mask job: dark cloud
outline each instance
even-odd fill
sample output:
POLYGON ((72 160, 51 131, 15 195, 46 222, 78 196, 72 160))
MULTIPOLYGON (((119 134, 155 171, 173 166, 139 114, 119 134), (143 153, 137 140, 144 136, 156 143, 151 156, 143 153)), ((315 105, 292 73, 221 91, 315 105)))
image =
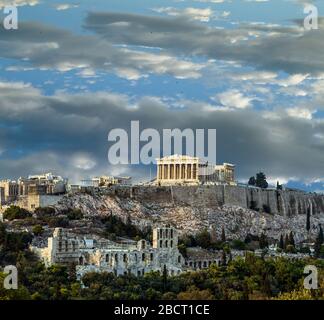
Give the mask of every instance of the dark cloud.
POLYGON ((157 130, 179 128, 206 128, 217 129, 217 154, 218 162, 233 162, 237 164, 238 177, 242 179, 254 174, 258 170, 262 170, 272 177, 293 178, 309 181, 320 178, 324 168, 323 156, 324 146, 324 122, 320 120, 309 120, 290 117, 283 113, 276 117, 269 117, 266 113, 252 110, 240 110, 224 111, 200 102, 180 101, 186 107, 179 109, 170 107, 156 98, 146 97, 130 102, 127 97, 106 93, 91 93, 85 94, 44 96, 34 88, 11 84, 12 88, 0 89, 0 94, 7 97, 0 101, 0 126, 1 148, 5 150, 0 157, 0 177, 24 175, 44 170, 52 170, 77 180, 95 174, 109 173, 128 174, 139 177, 146 171, 143 167, 117 167, 109 165, 107 159, 108 144, 107 135, 112 128, 130 128, 130 121, 139 119, 142 129, 153 128, 157 130))
POLYGON ((113 46, 114 45, 93 35, 77 35, 65 30, 60 29, 33 22, 21 22, 18 29, 14 34, 0 28, 0 57, 15 59, 24 59, 25 63, 30 63, 32 66, 45 69, 56 69, 62 71, 66 71, 74 69, 90 69, 113 73, 130 80, 137 79, 144 75, 152 73, 159 74, 169 74, 177 78, 198 78, 200 75, 199 71, 205 66, 202 64, 196 64, 189 61, 178 59, 170 54, 162 53, 152 53, 113 46))
POLYGON ((262 69, 283 70, 289 73, 318 73, 324 71, 324 63, 323 59, 324 51, 324 20, 320 18, 319 30, 306 31, 300 26, 285 27, 265 24, 239 24, 235 29, 220 29, 196 23, 184 18, 157 17, 124 13, 109 13, 89 13, 84 27, 98 34, 111 43, 155 47, 174 52, 192 56, 201 55, 214 59, 233 60, 239 61, 262 69))

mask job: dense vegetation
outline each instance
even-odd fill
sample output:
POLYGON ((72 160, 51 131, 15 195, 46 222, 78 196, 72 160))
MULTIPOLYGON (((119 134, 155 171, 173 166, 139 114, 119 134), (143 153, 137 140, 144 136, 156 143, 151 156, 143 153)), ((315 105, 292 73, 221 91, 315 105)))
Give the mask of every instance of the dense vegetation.
POLYGON ((104 225, 104 236, 112 240, 115 240, 117 236, 122 237, 126 237, 135 240, 145 239, 151 242, 152 240, 152 231, 151 227, 147 227, 144 231, 140 230, 139 228, 132 224, 131 219, 128 217, 126 222, 116 216, 111 215, 100 220, 104 225))
POLYGON ((17 206, 10 206, 8 209, 7 208, 3 214, 3 218, 8 220, 11 221, 17 219, 24 219, 32 216, 30 212, 24 209, 17 206))
MULTIPOLYGON (((153 273, 140 277, 128 275, 118 277, 113 274, 104 273, 100 274, 90 273, 83 278, 84 287, 76 280, 73 265, 68 267, 56 265, 46 269, 44 265, 38 261, 28 249, 32 235, 27 233, 15 233, 7 232, 3 224, 0 224, 0 266, 11 264, 18 266, 19 276, 19 290, 5 290, 0 286, 0 299, 43 299, 50 300, 91 299, 324 299, 323 260, 295 261, 287 260, 282 258, 265 260, 247 252, 245 259, 239 258, 231 261, 226 265, 220 267, 213 265, 208 269, 200 271, 185 273, 175 277, 170 277, 165 274, 153 273), (303 290, 303 280, 305 276, 303 272, 305 264, 312 264, 318 266, 320 281, 320 290, 303 290)), ((4 275, 0 273, 0 284, 3 284, 4 275)), ((112 228, 108 223, 107 228, 112 228)))

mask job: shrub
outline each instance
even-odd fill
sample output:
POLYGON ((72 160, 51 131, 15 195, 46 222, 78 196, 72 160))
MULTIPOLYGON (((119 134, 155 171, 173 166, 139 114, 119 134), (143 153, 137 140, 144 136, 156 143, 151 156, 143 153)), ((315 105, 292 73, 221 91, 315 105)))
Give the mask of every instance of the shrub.
POLYGON ((240 250, 244 250, 246 249, 246 245, 243 241, 239 240, 234 240, 231 242, 231 246, 233 249, 240 250))
POLYGON ((36 236, 37 236, 41 235, 44 231, 43 227, 40 225, 35 225, 32 229, 33 234, 36 236))
POLYGON ((37 216, 37 217, 41 218, 46 217, 50 217, 55 215, 55 209, 50 207, 45 207, 43 208, 36 208, 35 213, 37 216))
POLYGON ((54 217, 49 219, 48 218, 48 223, 49 227, 54 228, 59 228, 57 227, 64 228, 65 228, 69 226, 69 220, 67 218, 63 217, 54 217))
POLYGON ((68 212, 67 214, 67 218, 70 220, 79 220, 83 219, 84 215, 81 211, 80 209, 75 209, 73 210, 68 212))
POLYGON ((3 218, 8 220, 11 221, 17 219, 24 219, 32 216, 32 214, 28 211, 24 209, 17 206, 10 206, 8 209, 7 208, 3 214, 3 218))

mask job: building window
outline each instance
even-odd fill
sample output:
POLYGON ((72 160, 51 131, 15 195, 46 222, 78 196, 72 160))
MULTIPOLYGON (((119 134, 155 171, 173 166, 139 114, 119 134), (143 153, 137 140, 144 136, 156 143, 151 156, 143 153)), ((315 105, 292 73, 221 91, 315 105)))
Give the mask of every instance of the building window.
POLYGON ((173 248, 173 241, 171 239, 170 243, 170 247, 173 248))
POLYGON ((204 268, 208 267, 207 266, 207 262, 205 260, 203 263, 204 268))
POLYGON ((178 263, 181 263, 181 256, 179 254, 178 259, 178 263))
POLYGON ((127 261, 127 255, 125 253, 123 256, 123 262, 126 263, 127 261))
POLYGON ((118 254, 115 254, 115 262, 117 265, 118 261, 118 254))
POLYGON ((150 260, 153 261, 154 256, 152 252, 150 255, 150 260))
POLYGON ((171 229, 171 238, 173 238, 173 229, 171 229))
POLYGON ((161 239, 160 241, 160 248, 164 247, 163 246, 163 243, 161 239))
POLYGON ((142 261, 145 261, 145 253, 143 253, 142 256, 142 261))
POLYGON ((168 246, 168 241, 166 239, 165 244, 166 249, 168 246))
POLYGON ((137 254, 135 252, 135 262, 137 262, 137 254))
POLYGON ((109 260, 109 254, 106 254, 106 261, 108 264, 109 260))
POLYGON ((79 265, 83 265, 84 263, 84 258, 81 256, 79 259, 79 265))

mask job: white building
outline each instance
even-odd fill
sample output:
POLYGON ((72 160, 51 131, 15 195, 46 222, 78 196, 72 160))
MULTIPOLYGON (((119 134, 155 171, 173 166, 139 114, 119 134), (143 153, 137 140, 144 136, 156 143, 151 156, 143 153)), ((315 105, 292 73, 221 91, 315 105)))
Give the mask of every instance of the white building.
POLYGON ((235 165, 227 163, 221 165, 217 165, 206 162, 197 157, 193 157, 185 155, 172 155, 162 158, 156 159, 157 163, 157 174, 156 183, 159 185, 188 185, 211 184, 221 184, 236 185, 235 178, 235 165))

